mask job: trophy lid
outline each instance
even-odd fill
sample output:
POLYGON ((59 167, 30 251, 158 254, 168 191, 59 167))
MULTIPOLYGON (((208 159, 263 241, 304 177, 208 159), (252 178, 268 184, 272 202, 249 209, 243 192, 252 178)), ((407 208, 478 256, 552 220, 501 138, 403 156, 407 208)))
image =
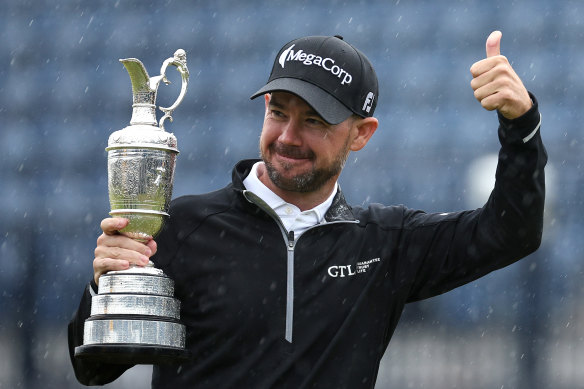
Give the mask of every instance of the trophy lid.
POLYGON ((109 137, 107 151, 119 148, 149 148, 160 149, 178 153, 176 137, 171 133, 162 130, 158 127, 147 125, 131 125, 121 130, 115 131, 109 137))
POLYGON ((171 133, 165 132, 164 123, 167 119, 172 122, 172 113, 182 101, 185 95, 188 83, 189 74, 186 62, 186 54, 184 50, 180 49, 175 52, 174 56, 165 60, 158 76, 150 77, 141 61, 135 58, 120 59, 131 78, 133 96, 132 115, 129 126, 110 135, 106 151, 123 148, 153 148, 178 153, 176 137, 171 133), (182 82, 180 94, 175 102, 169 107, 158 107, 164 114, 156 126, 156 94, 161 81, 167 84, 171 83, 166 76, 166 70, 169 65, 175 66, 180 73, 182 82))

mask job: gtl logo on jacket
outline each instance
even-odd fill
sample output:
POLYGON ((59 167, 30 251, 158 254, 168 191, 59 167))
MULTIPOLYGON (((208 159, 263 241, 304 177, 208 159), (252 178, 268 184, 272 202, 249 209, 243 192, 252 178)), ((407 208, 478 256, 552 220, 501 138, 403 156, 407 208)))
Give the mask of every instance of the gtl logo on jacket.
POLYGON ((365 261, 357 262, 354 267, 351 265, 338 265, 330 266, 327 271, 329 276, 334 278, 341 277, 353 276, 357 274, 364 273, 369 269, 371 265, 375 263, 380 262, 380 258, 375 258, 365 261))

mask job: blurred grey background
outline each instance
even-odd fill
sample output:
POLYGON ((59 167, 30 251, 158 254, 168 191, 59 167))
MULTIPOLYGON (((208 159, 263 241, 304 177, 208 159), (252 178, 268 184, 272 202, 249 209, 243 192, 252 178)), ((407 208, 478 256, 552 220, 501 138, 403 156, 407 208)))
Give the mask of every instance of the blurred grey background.
MULTIPOLYGON (((382 363, 376 388, 584 388, 584 292, 581 281, 583 270, 583 145, 584 49, 584 1, 293 1, 67 1, 3 0, 0 11, 0 388, 78 388, 66 351, 66 326, 92 273, 93 252, 101 219, 109 215, 105 149, 109 134, 128 125, 131 113, 131 87, 129 77, 118 58, 139 57, 152 75, 157 74, 163 61, 179 48, 186 49, 191 76, 187 97, 167 126, 180 140, 174 196, 209 191, 229 183, 231 167, 238 159, 256 157, 264 104, 248 97, 267 80, 274 56, 283 44, 302 35, 340 35, 366 53, 377 69, 381 93, 376 113, 381 126, 365 150, 352 154, 339 183, 351 203, 404 204, 429 211, 450 211, 480 206, 487 196, 481 188, 493 181, 489 157, 498 150, 496 113, 483 111, 470 89, 470 65, 485 56, 485 39, 493 29, 503 30, 502 49, 530 91, 538 97, 543 118, 542 133, 550 158, 545 236, 541 250, 522 261, 443 296, 408 306, 382 363)), ((139 365, 107 388, 149 387, 150 367, 139 365)), ((178 76, 172 86, 160 88, 158 103, 169 106, 178 94, 178 76)))

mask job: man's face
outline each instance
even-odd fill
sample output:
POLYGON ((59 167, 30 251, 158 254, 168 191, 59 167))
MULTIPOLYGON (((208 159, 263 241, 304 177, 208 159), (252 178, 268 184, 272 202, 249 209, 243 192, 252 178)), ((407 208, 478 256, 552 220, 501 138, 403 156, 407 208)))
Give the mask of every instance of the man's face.
POLYGON ((337 179, 349 154, 351 141, 352 117, 337 125, 331 125, 326 123, 305 101, 293 94, 284 92, 275 92, 266 97, 266 110, 263 128, 260 140, 260 154, 266 166, 266 170, 272 183, 282 190, 307 193, 319 190, 326 183, 337 179))

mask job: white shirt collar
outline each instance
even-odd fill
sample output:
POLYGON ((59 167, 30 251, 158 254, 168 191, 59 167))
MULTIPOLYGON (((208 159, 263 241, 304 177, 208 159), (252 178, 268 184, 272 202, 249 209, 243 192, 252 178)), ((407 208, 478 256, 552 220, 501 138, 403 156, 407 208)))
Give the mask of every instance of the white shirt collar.
POLYGON ((246 189, 252 192, 259 197, 271 207, 278 215, 288 230, 293 230, 297 236, 311 226, 322 223, 325 215, 330 207, 335 196, 338 190, 338 183, 336 183, 332 192, 324 202, 311 209, 302 212, 298 207, 285 201, 273 192, 259 180, 257 173, 258 166, 264 162, 260 161, 254 164, 248 176, 244 179, 243 183, 246 189))

